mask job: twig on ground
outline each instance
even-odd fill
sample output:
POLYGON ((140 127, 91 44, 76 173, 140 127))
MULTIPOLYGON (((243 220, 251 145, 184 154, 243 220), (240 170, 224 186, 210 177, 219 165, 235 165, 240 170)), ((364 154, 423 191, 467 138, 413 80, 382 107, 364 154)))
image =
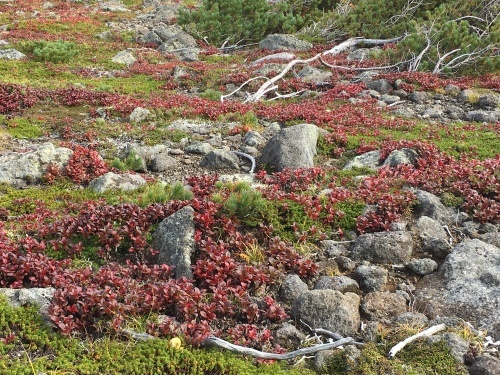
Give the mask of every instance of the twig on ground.
POLYGON ((408 344, 412 342, 421 337, 427 337, 432 335, 445 329, 446 329, 446 325, 444 324, 440 324, 431 327, 419 333, 409 337, 406 339, 400 342, 391 348, 388 355, 389 358, 392 358, 408 344))
POLYGON ((210 347, 213 346, 225 349, 239 354, 248 355, 258 358, 276 360, 287 360, 292 359, 298 356, 302 356, 336 348, 345 345, 350 344, 354 342, 353 338, 349 337, 344 338, 331 343, 322 344, 311 347, 299 349, 285 354, 279 354, 259 351, 254 349, 241 346, 229 343, 229 342, 213 336, 210 336, 202 342, 202 345, 210 347))

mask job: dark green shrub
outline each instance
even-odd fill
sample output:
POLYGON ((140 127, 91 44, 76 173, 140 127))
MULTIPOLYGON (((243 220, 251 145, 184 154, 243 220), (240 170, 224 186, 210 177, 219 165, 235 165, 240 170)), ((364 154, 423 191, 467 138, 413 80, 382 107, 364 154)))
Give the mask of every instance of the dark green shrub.
POLYGON ((76 43, 58 40, 56 41, 34 41, 26 42, 22 45, 22 49, 26 52, 33 55, 33 58, 37 61, 54 62, 52 63, 67 62, 78 53, 76 43))
POLYGON ((143 168, 143 161, 141 157, 137 155, 135 151, 131 150, 127 156, 127 157, 123 159, 115 158, 112 162, 111 166, 121 171, 125 171, 129 170, 133 171, 137 171, 143 168))

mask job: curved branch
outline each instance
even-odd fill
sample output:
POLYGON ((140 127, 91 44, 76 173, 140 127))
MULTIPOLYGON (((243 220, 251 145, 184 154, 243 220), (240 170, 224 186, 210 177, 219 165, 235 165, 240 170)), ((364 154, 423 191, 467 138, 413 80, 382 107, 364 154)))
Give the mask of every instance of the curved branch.
POLYGON ((331 343, 322 344, 306 348, 300 349, 284 354, 279 354, 259 351, 254 349, 241 346, 229 343, 229 342, 213 336, 210 336, 202 342, 202 346, 215 347, 219 347, 239 354, 248 355, 258 358, 276 360, 288 360, 299 356, 311 354, 321 351, 333 349, 345 345, 350 344, 354 342, 353 338, 349 337, 341 339, 331 343))

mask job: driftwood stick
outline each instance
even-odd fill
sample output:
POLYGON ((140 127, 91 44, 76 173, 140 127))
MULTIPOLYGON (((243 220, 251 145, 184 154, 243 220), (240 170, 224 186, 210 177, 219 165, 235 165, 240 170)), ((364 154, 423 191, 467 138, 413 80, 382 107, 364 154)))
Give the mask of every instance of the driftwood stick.
POLYGON ((285 354, 279 354, 259 351, 254 349, 232 344, 217 337, 211 336, 203 341, 202 345, 207 346, 213 346, 225 349, 239 354, 248 355, 258 358, 276 360, 288 360, 300 356, 311 354, 325 350, 333 349, 343 345, 351 344, 354 340, 350 337, 344 338, 331 343, 322 344, 311 347, 299 349, 285 354))
POLYGON ((390 349, 388 357, 392 358, 401 350, 408 344, 412 342, 421 337, 427 337, 445 329, 446 329, 446 325, 444 324, 440 324, 431 327, 402 341, 397 344, 390 349))

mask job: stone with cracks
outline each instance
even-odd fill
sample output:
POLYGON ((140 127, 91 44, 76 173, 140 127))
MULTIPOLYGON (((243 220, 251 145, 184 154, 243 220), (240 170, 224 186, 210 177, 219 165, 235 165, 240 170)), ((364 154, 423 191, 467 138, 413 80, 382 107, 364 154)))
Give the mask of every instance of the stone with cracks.
POLYGON ((334 290, 312 290, 303 293, 293 302, 290 314, 295 320, 302 320, 312 327, 322 328, 346 336, 351 336, 356 334, 360 325, 360 316, 359 312, 360 298, 357 294, 351 293, 342 294, 341 292, 334 290))
POLYGON ((452 252, 447 257, 438 272, 424 277, 418 285, 415 293, 415 299, 418 304, 417 308, 431 317, 440 316, 457 316, 471 322, 474 326, 486 328, 493 337, 500 340, 500 249, 477 239, 463 241, 453 248, 452 252))
POLYGON ((358 237, 351 248, 351 258, 357 261, 365 260, 379 264, 396 264, 408 262, 411 258, 414 246, 414 242, 411 233, 404 231, 396 231, 392 232, 384 232, 363 234, 358 237))
POLYGON ((191 261, 191 255, 194 251, 194 236, 195 232, 194 215, 194 209, 190 206, 185 206, 162 221, 154 233, 152 241, 152 248, 159 252, 157 262, 159 264, 167 264, 174 267, 175 277, 178 278, 185 277, 192 278, 191 261))
POLYGON ((263 148, 260 163, 275 169, 277 171, 281 171, 286 168, 292 169, 305 168, 309 168, 314 166, 314 156, 317 154, 316 147, 318 136, 318 129, 315 125, 309 124, 300 124, 286 128, 280 130, 278 134, 272 137, 263 148))

